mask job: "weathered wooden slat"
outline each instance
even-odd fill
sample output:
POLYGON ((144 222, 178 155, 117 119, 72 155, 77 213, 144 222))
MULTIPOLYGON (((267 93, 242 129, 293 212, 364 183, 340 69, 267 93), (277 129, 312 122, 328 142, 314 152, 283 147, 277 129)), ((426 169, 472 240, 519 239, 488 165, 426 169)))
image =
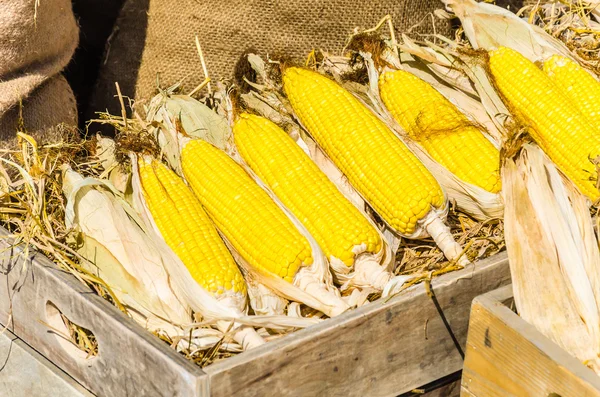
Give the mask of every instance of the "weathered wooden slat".
POLYGON ((462 379, 461 396, 470 397, 548 396, 575 397, 600 396, 600 377, 539 332, 507 307, 505 302, 512 297, 512 290, 510 285, 477 298, 473 302, 469 328, 466 356, 462 379))
POLYGON ((8 325, 10 330, 87 388, 100 396, 175 396, 190 397, 208 393, 208 378, 201 369, 183 358, 154 336, 147 332, 69 274, 61 270, 42 255, 33 253, 25 259, 21 247, 10 248, 5 229, 0 228, 0 323, 6 324, 10 315, 13 319, 8 325), (92 331, 98 340, 99 356, 87 359, 80 354, 70 354, 48 326, 53 320, 49 318, 48 301, 73 322, 92 331), (23 280, 21 287, 15 290, 14 286, 19 284, 19 280, 23 280))
MULTIPOLYGON (((304 395, 351 396, 388 396, 401 394, 461 369, 463 361, 431 299, 427 295, 424 285, 418 285, 386 303, 379 301, 342 315, 205 368, 211 379, 211 395, 217 397, 231 396, 242 392, 244 396, 258 396, 276 394, 280 396, 304 395)), ((436 297, 457 339, 464 350, 467 331, 469 310, 474 297, 509 283, 510 278, 506 254, 501 254, 480 262, 475 267, 439 277, 432 284, 436 297)))
POLYGON ((43 397, 95 397, 53 364, 9 331, 3 330, 0 334, 0 394, 4 397, 30 396, 43 397))
MULTIPOLYGON (((7 251, 8 244, 5 237, 0 244, 4 254, 0 258, 0 323, 5 322, 11 312, 13 317, 11 330, 87 388, 100 396, 226 396, 241 394, 245 396, 277 395, 380 396, 401 394, 460 370, 462 366, 462 358, 424 285, 417 285, 387 302, 376 302, 304 330, 299 331, 255 349, 211 365, 202 370, 190 363, 65 272, 60 270, 41 254, 24 261, 18 247, 7 251), (72 321, 92 331, 99 342, 99 356, 90 359, 70 354, 48 328, 48 301, 72 321), (27 263, 25 281, 17 292, 12 288, 20 278, 23 262, 27 263)), ((436 298, 460 346, 464 349, 470 304, 474 297, 508 283, 509 273, 506 255, 501 254, 480 262, 474 267, 439 277, 432 282, 436 298)), ((6 235, 6 231, 0 229, 0 238, 6 235)))

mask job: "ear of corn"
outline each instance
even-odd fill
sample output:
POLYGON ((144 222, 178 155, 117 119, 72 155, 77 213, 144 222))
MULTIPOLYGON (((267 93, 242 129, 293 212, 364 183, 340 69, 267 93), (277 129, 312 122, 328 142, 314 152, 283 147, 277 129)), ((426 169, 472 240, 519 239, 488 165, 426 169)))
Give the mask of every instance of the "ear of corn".
POLYGON ((334 257, 341 260, 348 266, 352 266, 356 256, 365 252, 375 254, 382 250, 382 239, 375 228, 340 192, 335 186, 290 137, 274 123, 262 117, 246 114, 242 114, 234 126, 234 140, 241 156, 257 175, 263 181, 306 227, 315 238, 328 257, 334 257))
POLYGON ((315 141, 365 200, 379 215, 394 232, 410 239, 430 235, 447 258, 451 260, 457 260, 464 265, 470 262, 462 253, 462 248, 454 240, 449 228, 444 222, 448 207, 444 191, 430 172, 408 148, 377 116, 349 92, 330 79, 318 73, 304 69, 291 67, 283 72, 284 90, 296 115, 315 141))
POLYGON ((241 273, 218 233, 214 225, 189 187, 172 171, 158 161, 140 158, 138 162, 140 179, 145 199, 153 218, 165 241, 181 259, 194 279, 206 290, 216 296, 227 292, 246 295, 246 286, 241 273))
POLYGON ((349 305, 339 297, 339 292, 331 285, 331 276, 318 246, 307 232, 306 237, 297 227, 296 220, 288 215, 246 171, 243 167, 221 150, 202 140, 184 140, 181 158, 183 174, 211 218, 234 250, 235 257, 246 270, 259 277, 258 281, 288 298, 302 302, 332 317, 348 309, 349 305))
POLYGON ((216 320, 215 326, 222 332, 232 332, 232 338, 246 350, 260 345, 265 342, 252 326, 287 327, 304 327, 315 322, 304 318, 291 321, 285 316, 274 316, 264 319, 260 317, 247 315, 247 288, 239 270, 212 223, 208 221, 209 228, 196 222, 200 218, 204 221, 209 218, 200 205, 198 200, 180 178, 173 178, 174 173, 164 166, 148 157, 139 161, 132 153, 132 198, 136 207, 149 230, 159 237, 161 245, 170 260, 166 261, 166 266, 171 282, 185 301, 189 303, 193 310, 207 320, 216 320), (200 251, 196 249, 196 241, 201 244, 212 243, 200 251), (181 214, 185 214, 185 219, 181 220, 181 214), (231 319, 235 319, 235 324, 231 325, 231 319), (181 225, 186 225, 182 231, 181 225))
POLYGON ((400 234, 410 236, 417 230, 417 222, 422 219, 434 208, 443 208, 445 204, 444 192, 431 174, 405 145, 368 109, 353 96, 333 81, 317 73, 304 69, 292 67, 285 70, 283 78, 285 92, 296 114, 315 140, 365 199, 386 222, 391 227, 400 234))
POLYGON ((186 179, 204 207, 219 229, 238 252, 254 267, 276 275, 292 283, 300 267, 310 265, 313 260, 309 242, 295 227, 288 217, 234 160, 213 145, 201 140, 192 140, 184 146, 182 153, 182 168, 186 179))
POLYGON ((532 137, 563 173, 569 177, 584 194, 594 201, 599 197, 599 192, 595 185, 597 174, 595 166, 590 160, 600 155, 600 134, 577 109, 556 85, 540 70, 531 62, 515 51, 502 47, 490 52, 489 68, 495 83, 510 109, 520 121, 530 127, 532 137))
POLYGON ((245 162, 268 188, 294 215, 306 228, 323 250, 339 283, 345 286, 383 290, 394 276, 388 271, 392 260, 392 254, 375 225, 348 200, 289 135, 268 119, 250 114, 241 114, 233 128, 236 148, 245 162))
POLYGON ((408 134, 410 138, 419 144, 439 163, 462 180, 493 193, 499 192, 501 188, 499 173, 499 152, 477 127, 448 100, 427 83, 409 72, 399 70, 383 73, 379 80, 380 97, 394 118, 408 134))
POLYGON ((543 63, 543 69, 546 74, 560 89, 571 101, 582 114, 587 117, 594 127, 600 129, 600 83, 580 65, 568 58, 560 55, 553 55, 543 63))

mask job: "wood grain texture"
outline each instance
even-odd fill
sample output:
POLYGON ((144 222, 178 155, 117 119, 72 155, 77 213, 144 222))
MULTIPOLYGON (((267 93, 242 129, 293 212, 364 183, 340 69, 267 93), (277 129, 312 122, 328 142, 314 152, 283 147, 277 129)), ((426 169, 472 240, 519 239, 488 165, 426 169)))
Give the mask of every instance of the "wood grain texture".
MULTIPOLYGON (((0 258, 0 323, 5 323, 10 312, 13 316, 9 329, 98 396, 256 396, 267 395, 388 396, 401 394, 460 370, 462 366, 462 359, 423 284, 415 286, 386 302, 379 301, 294 333, 255 349, 211 365, 202 370, 183 358, 68 274, 41 255, 32 255, 25 261, 19 254, 19 248, 3 249, 0 258), (92 331, 99 341, 99 356, 89 359, 74 357, 67 353, 47 327, 46 302, 51 302, 73 322, 92 331), (13 287, 24 274, 24 284, 17 290, 13 287), (23 262, 28 263, 23 273, 23 262)), ((432 282, 434 292, 448 322, 463 350, 466 339, 469 310, 473 298, 511 282, 506 255, 501 254, 478 263, 473 267, 439 277, 432 282)), ((8 246, 7 239, 0 239, 1 249, 8 246)), ((6 236, 6 230, 0 229, 0 236, 6 236)))
MULTIPOLYGON (((60 270, 43 255, 32 253, 25 259, 20 247, 7 248, 9 244, 7 238, 0 238, 0 323, 7 325, 10 330, 52 362, 98 396, 171 396, 192 397, 208 391, 208 379, 201 369, 188 361, 141 327, 69 274, 60 270), (92 331, 98 340, 99 352, 98 356, 88 359, 71 355, 59 344, 57 336, 49 329, 46 307, 47 302, 51 302, 73 322, 92 331), (22 284, 21 288, 15 289, 16 284, 22 284), (11 313, 12 321, 6 324, 11 313)), ((0 228, 0 237, 6 237, 7 233, 5 229, 0 228)))
POLYGON ((95 397, 74 380, 9 331, 4 330, 0 334, 0 374, 1 396, 6 397, 30 396, 41 397, 95 397))
POLYGON ((503 288, 475 299, 473 303, 461 389, 461 396, 470 397, 546 396, 577 397, 600 396, 600 377, 536 330, 533 326, 523 320, 503 303, 513 295, 510 285, 503 288))
MULTIPOLYGON (((462 369, 463 362, 423 284, 410 289, 386 303, 375 302, 322 323, 205 368, 211 379, 211 395, 217 397, 231 396, 242 392, 244 396, 276 395, 281 396, 319 395, 336 396, 390 396, 400 394, 462 369)), ((466 338, 469 311, 474 297, 509 283, 510 277, 505 253, 478 263, 475 267, 439 277, 432 282, 435 294, 455 335, 464 348, 466 338)))

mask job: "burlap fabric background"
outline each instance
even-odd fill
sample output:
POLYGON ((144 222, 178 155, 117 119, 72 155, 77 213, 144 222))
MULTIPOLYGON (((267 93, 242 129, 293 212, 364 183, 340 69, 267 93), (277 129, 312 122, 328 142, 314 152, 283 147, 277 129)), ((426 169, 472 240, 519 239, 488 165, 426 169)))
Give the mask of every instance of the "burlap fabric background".
POLYGON ((77 121, 73 94, 65 80, 59 74, 69 61, 77 45, 78 28, 72 12, 70 0, 42 0, 36 9, 35 0, 0 0, 0 139, 5 143, 14 137, 18 112, 17 107, 22 102, 25 126, 33 132, 46 129, 63 122, 76 125, 77 121))
MULTIPOLYGON (((432 32, 433 22, 427 15, 443 5, 437 0, 290 0, 286 1, 256 0, 127 0, 118 19, 90 106, 87 116, 91 117, 93 111, 108 109, 112 112, 119 112, 119 106, 115 98, 114 82, 118 81, 124 94, 138 100, 148 99, 155 92, 158 73, 163 86, 174 83, 185 77, 184 88, 190 91, 202 81, 201 67, 194 43, 194 36, 198 34, 204 51, 211 78, 230 77, 236 61, 245 50, 253 46, 260 54, 277 53, 303 60, 310 48, 318 48, 334 52, 341 51, 347 37, 355 27, 367 28, 374 26, 384 15, 391 14, 396 28, 403 31, 422 21, 419 32, 432 32)), ((443 22, 437 26, 438 31, 447 32, 450 26, 443 22)))
POLYGON ((0 148, 15 148, 17 143, 16 134, 17 129, 22 127, 41 142, 59 140, 62 136, 61 129, 55 128, 60 125, 73 128, 77 127, 77 108, 74 95, 68 83, 62 75, 58 74, 44 82, 31 93, 22 103, 11 107, 5 111, 0 119, 0 131, 2 131, 2 138, 0 142, 0 148), (23 126, 19 125, 22 120, 23 126))

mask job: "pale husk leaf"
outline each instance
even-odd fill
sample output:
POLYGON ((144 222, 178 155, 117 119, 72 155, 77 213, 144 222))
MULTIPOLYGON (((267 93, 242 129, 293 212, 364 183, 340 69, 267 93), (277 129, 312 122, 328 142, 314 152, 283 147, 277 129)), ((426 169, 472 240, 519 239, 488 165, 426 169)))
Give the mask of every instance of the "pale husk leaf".
POLYGON ((506 206, 505 213, 505 234, 516 305, 520 315, 550 339, 598 372, 600 368, 598 356, 600 349, 598 329, 598 298, 594 295, 600 293, 595 287, 600 269, 598 247, 593 236, 592 222, 583 197, 556 169, 552 163, 538 147, 532 144, 524 144, 518 159, 507 159, 503 168, 503 183, 506 206))
POLYGON ((244 276, 247 286, 250 306, 256 315, 284 315, 286 308, 288 305, 288 301, 264 285, 258 282, 252 277, 246 274, 244 276))
POLYGON ((502 46, 511 48, 519 52, 533 62, 544 59, 555 54, 559 54, 569 58, 573 58, 570 52, 561 41, 549 35, 542 29, 523 20, 510 11, 488 3, 471 0, 442 0, 447 9, 451 10, 461 21, 462 26, 467 37, 474 49, 491 50, 502 46))
POLYGON ((226 147, 231 137, 231 129, 226 118, 214 112, 206 105, 187 95, 174 95, 168 92, 160 92, 151 101, 147 110, 146 120, 150 125, 149 129, 158 141, 164 156, 177 174, 182 175, 181 167, 179 159, 181 151, 178 140, 171 134, 159 133, 163 129, 179 130, 181 134, 208 141, 222 149, 226 147))
POLYGON ((162 123, 164 120, 164 113, 160 110, 164 108, 171 119, 176 118, 187 135, 193 138, 202 139, 209 141, 219 148, 224 149, 231 139, 232 132, 227 119, 221 115, 218 114, 201 102, 187 95, 175 95, 162 93, 154 97, 150 103, 147 120, 162 123))
POLYGON ((98 179, 107 179, 118 190, 122 193, 125 193, 129 184, 130 174, 125 172, 121 166, 118 163, 115 158, 116 144, 114 140, 109 138, 103 137, 98 133, 96 137, 97 142, 96 147, 96 156, 99 160, 104 170, 98 179))
POLYGON ((123 208, 127 205, 122 198, 105 188, 105 184, 92 178, 84 178, 68 167, 63 176, 63 187, 67 202, 65 213, 65 222, 68 227, 76 227, 84 235, 83 246, 78 252, 91 262, 85 264, 93 273, 97 273, 113 288, 119 299, 136 311, 147 316, 151 330, 157 327, 166 327, 173 333, 173 327, 169 324, 184 325, 191 322, 190 307, 177 297, 170 284, 161 250, 132 217, 123 208))

